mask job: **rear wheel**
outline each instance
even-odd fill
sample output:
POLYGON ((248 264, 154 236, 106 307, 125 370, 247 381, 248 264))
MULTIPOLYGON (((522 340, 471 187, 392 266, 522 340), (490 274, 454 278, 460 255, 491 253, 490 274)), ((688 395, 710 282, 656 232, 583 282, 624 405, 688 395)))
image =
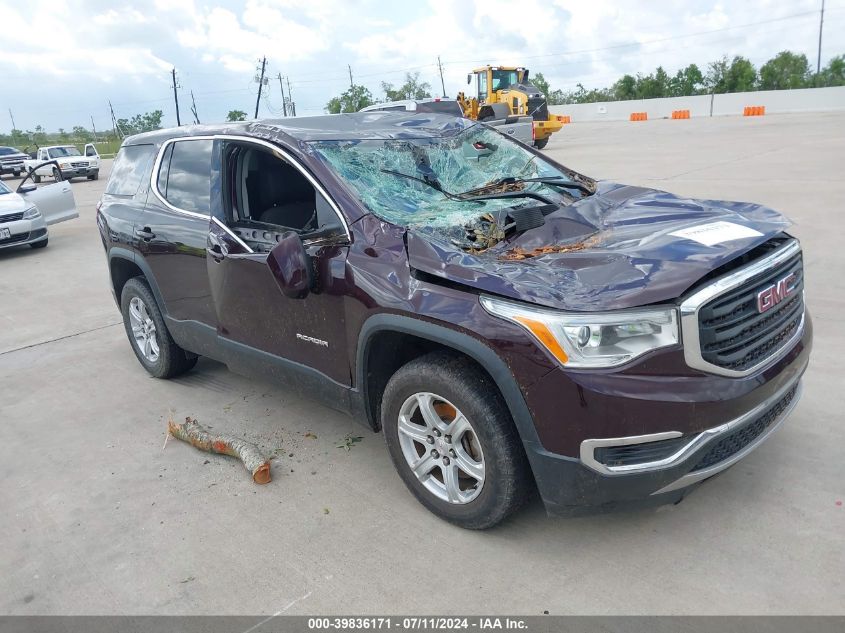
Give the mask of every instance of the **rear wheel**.
POLYGON ((126 332, 136 356, 145 369, 153 376, 159 378, 171 378, 189 370, 197 363, 197 356, 186 352, 175 343, 169 333, 151 290, 145 281, 138 276, 126 282, 121 294, 121 307, 126 332))
POLYGON ((545 148, 548 143, 549 139, 547 136, 546 138, 538 140, 535 140, 534 144, 535 148, 540 149, 541 149, 545 148))
POLYGON ((31 175, 32 173, 32 178, 33 182, 37 184, 41 183, 41 176, 35 173, 34 174, 32 170, 30 170, 31 175))
POLYGON ((402 367, 389 381, 383 397, 382 425, 391 458, 405 484, 423 505, 443 519, 468 529, 483 529, 494 526, 520 507, 531 491, 531 476, 520 440, 496 386, 488 376, 466 358, 438 352, 417 359, 402 367))

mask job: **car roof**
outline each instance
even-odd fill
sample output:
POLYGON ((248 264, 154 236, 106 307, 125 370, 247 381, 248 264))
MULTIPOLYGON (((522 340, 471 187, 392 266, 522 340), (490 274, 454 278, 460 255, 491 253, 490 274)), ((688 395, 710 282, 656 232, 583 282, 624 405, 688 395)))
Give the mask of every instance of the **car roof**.
POLYGON ((124 145, 151 143, 160 143, 171 138, 228 134, 259 138, 267 140, 298 141, 390 139, 421 139, 453 136, 470 127, 478 124, 474 121, 449 115, 430 113, 376 111, 279 119, 268 119, 212 125, 198 125, 158 130, 129 137, 124 141, 124 145))

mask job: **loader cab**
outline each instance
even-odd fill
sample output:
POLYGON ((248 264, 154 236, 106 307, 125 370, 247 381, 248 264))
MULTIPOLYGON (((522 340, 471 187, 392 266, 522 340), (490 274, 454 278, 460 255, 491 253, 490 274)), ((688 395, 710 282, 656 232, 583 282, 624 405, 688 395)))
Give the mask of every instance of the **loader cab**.
POLYGON ((467 83, 472 84, 475 80, 477 98, 480 103, 494 103, 504 100, 500 98, 499 92, 508 90, 526 81, 528 77, 528 70, 520 67, 497 67, 488 66, 475 69, 467 77, 467 83))

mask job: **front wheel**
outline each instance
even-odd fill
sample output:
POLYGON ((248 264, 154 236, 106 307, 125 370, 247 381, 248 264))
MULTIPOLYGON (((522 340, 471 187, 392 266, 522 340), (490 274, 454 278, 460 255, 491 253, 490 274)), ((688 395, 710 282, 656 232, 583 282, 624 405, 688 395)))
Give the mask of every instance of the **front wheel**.
POLYGON ((547 136, 546 138, 538 140, 535 140, 534 145, 536 149, 541 150, 541 149, 545 148, 548 143, 549 139, 547 136))
POLYGON ((19 178, 21 173, 20 171, 14 171, 13 173, 13 177, 15 178, 19 178))
POLYGON ((98 180, 98 172, 94 172, 94 173, 87 176, 88 180, 98 180))
POLYGON ((496 525, 521 506, 531 492, 531 477, 526 457, 517 432, 496 386, 490 378, 469 360, 459 356, 437 352, 417 359, 402 367, 389 381, 383 397, 382 426, 393 463, 407 487, 425 507, 442 518, 464 528, 483 529, 496 525))
POLYGON ((166 326, 153 294, 146 282, 141 277, 135 277, 126 282, 121 294, 121 308, 126 332, 136 356, 144 368, 155 378, 170 378, 190 370, 197 362, 196 355, 188 354, 173 341, 166 326))

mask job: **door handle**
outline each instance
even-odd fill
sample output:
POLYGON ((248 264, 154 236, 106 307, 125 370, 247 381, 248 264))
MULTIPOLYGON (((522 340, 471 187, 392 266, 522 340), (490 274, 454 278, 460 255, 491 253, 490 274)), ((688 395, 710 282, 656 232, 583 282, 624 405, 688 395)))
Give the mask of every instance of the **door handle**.
POLYGON ((142 229, 135 229, 135 235, 140 238, 146 241, 149 241, 155 238, 155 234, 147 226, 142 229))

